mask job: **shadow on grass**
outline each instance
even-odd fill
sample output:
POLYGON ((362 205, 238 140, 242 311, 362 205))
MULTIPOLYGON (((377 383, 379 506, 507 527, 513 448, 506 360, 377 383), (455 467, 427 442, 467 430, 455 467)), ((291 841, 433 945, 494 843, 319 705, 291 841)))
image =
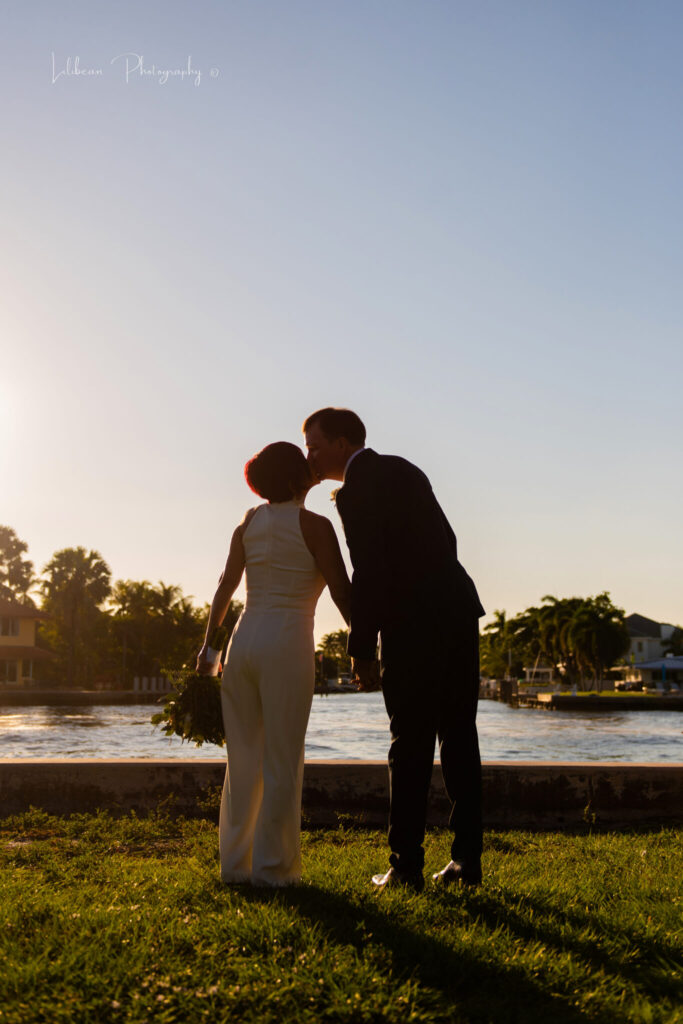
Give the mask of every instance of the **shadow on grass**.
POLYGON ((523 939, 555 947, 558 953, 569 952, 592 969, 598 968, 620 983, 627 981, 644 996, 658 998, 668 996, 675 1001, 683 998, 683 987, 681 979, 680 947, 671 942, 646 934, 635 936, 632 929, 585 912, 552 906, 546 901, 525 895, 523 912, 509 902, 520 898, 509 893, 507 901, 481 892, 477 899, 477 916, 489 929, 501 926, 523 939), (602 937, 599 941, 576 934, 587 930, 602 937), (616 952, 607 948, 611 943, 619 947, 616 952), (529 920, 530 912, 534 915, 535 921, 529 920))
MULTIPOLYGON (((328 940, 354 947, 362 958, 367 953, 369 941, 387 953, 387 964, 402 980, 410 978, 440 994, 445 1003, 452 1005, 455 1020, 459 1010, 468 1020, 501 1024, 515 1024, 522 1021, 551 1021, 555 1024, 575 1024, 586 1019, 585 1014, 558 995, 551 995, 536 984, 524 967, 507 964, 503 970, 499 964, 485 962, 481 955, 460 946, 456 949, 435 937, 420 932, 400 920, 395 903, 382 905, 381 894, 362 905, 318 886, 313 885, 274 892, 244 889, 243 897, 250 902, 269 903, 275 900, 290 907, 319 927, 328 940)), ((464 895, 442 898, 445 915, 457 903, 468 910, 473 920, 483 916, 476 896, 464 895)), ((593 1009, 591 1019, 598 1024, 614 1024, 613 1016, 593 1009)), ((504 908, 500 907, 501 913, 490 922, 498 929, 504 920, 504 908)), ((427 894, 407 899, 440 898, 427 894)))

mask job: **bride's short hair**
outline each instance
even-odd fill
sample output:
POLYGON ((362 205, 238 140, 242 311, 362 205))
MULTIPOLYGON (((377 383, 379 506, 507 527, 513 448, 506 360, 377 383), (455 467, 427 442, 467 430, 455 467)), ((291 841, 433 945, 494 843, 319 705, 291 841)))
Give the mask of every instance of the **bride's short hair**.
POLYGON ((266 446, 246 463, 244 471, 246 481, 252 491, 271 502, 278 503, 291 500, 309 488, 312 482, 311 472, 302 450, 290 442, 276 442, 266 446))

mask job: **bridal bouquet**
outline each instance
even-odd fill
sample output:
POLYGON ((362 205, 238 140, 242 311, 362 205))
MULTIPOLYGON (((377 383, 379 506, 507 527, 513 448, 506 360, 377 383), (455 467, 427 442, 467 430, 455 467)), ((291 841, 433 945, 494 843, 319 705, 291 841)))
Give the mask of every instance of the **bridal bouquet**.
MULTIPOLYGON (((173 688, 163 699, 163 709, 151 717, 152 724, 160 727, 167 736, 177 735, 199 747, 206 742, 222 747, 225 743, 220 694, 220 679, 215 675, 200 675, 195 671, 187 669, 178 672, 167 673, 173 684, 173 688)), ((218 671, 222 651, 227 644, 229 633, 224 627, 218 627, 212 632, 209 649, 210 657, 215 656, 214 670, 218 671)))
POLYGON ((198 748, 205 743, 212 743, 221 747, 225 745, 225 740, 221 708, 220 689, 220 679, 215 676, 199 675, 194 672, 178 672, 171 675, 173 682, 173 690, 163 697, 164 704, 161 711, 152 716, 152 723, 160 727, 166 735, 178 735, 184 740, 193 741, 198 748))

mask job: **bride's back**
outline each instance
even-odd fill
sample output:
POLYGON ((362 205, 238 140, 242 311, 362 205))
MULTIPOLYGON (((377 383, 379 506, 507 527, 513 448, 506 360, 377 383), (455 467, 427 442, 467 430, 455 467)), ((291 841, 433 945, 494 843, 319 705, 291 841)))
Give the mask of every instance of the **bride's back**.
POLYGON ((324 586, 324 580, 303 538, 300 523, 300 504, 294 501, 260 505, 256 508, 244 529, 243 540, 245 555, 247 597, 244 613, 283 612, 296 612, 312 617, 319 597, 324 586))

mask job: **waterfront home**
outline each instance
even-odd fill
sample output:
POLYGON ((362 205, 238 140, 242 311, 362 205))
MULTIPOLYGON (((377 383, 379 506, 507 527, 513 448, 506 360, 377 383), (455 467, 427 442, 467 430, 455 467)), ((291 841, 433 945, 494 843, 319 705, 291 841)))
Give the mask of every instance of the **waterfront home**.
POLYGON ((646 661, 637 662, 628 669, 625 677, 627 683, 641 684, 649 690, 653 689, 678 692, 683 691, 683 656, 676 656, 668 654, 663 657, 646 661))
POLYGON ((541 688, 548 687, 552 687, 554 679, 557 674, 557 667, 549 664, 545 661, 541 660, 537 660, 532 667, 523 667, 524 677, 523 684, 530 685, 541 688))
POLYGON ((13 600, 0 598, 0 687, 21 686, 31 683, 34 677, 34 667, 37 661, 50 659, 50 653, 36 646, 36 626, 39 621, 48 617, 30 605, 22 604, 13 600))
POLYGON ((625 621, 629 634, 630 646, 624 657, 632 666, 639 663, 661 659, 666 653, 664 649, 666 642, 674 634, 675 626, 665 623, 660 623, 639 614, 635 613, 625 617, 625 621))

